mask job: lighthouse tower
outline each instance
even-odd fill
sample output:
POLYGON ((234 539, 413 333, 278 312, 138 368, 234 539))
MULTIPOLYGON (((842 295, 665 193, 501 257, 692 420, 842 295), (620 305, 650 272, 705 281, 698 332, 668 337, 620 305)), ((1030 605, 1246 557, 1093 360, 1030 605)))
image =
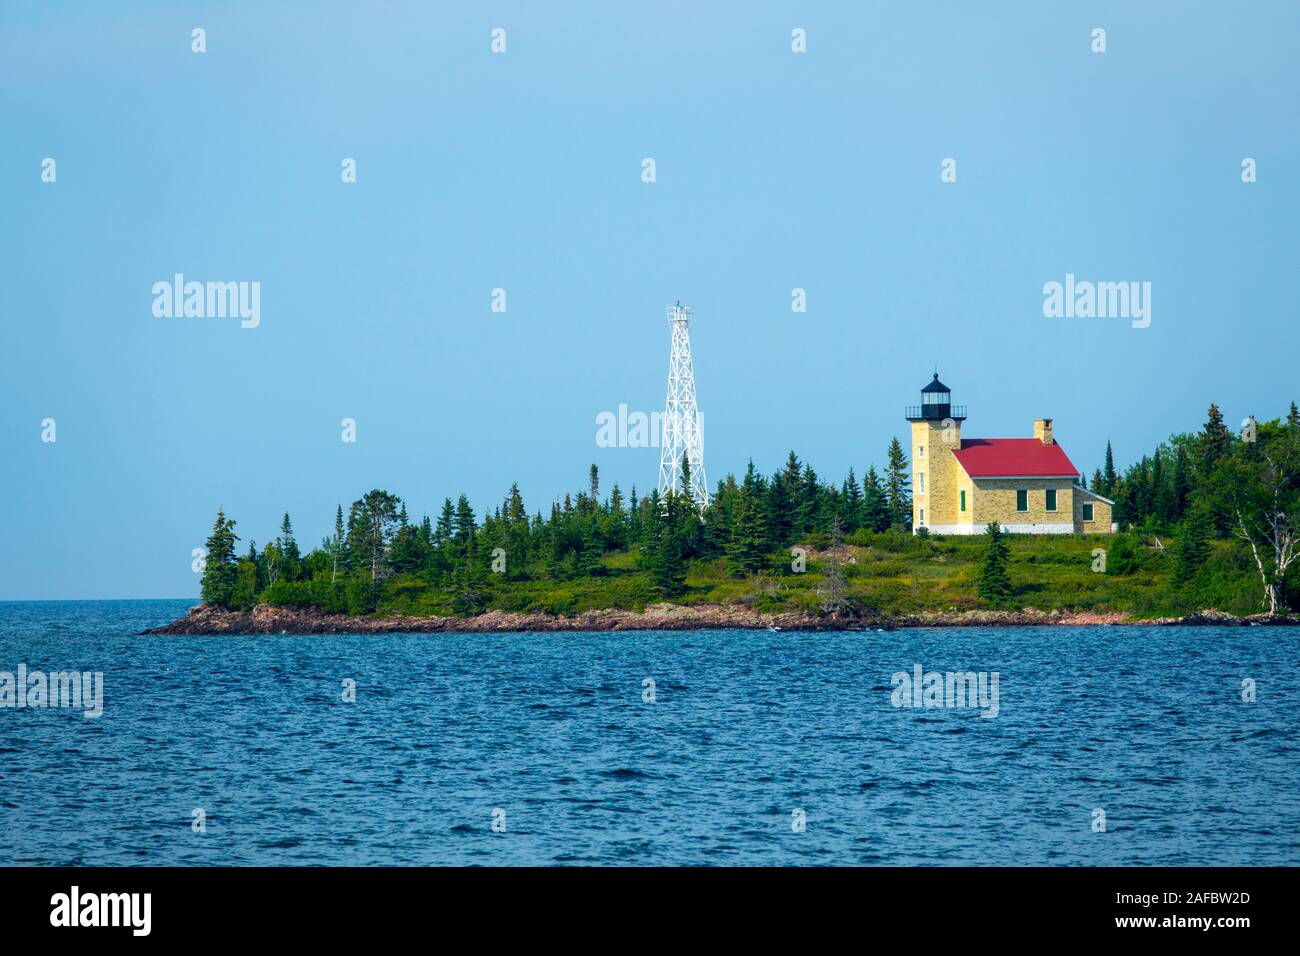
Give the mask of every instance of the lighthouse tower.
POLYGON ((953 452, 961 449, 961 424, 967 416, 965 406, 952 406, 950 389, 940 381, 936 371, 932 381, 921 389, 921 405, 907 407, 905 417, 911 424, 912 491, 913 507, 912 525, 914 531, 921 527, 949 526, 958 523, 958 490, 959 466, 953 452))

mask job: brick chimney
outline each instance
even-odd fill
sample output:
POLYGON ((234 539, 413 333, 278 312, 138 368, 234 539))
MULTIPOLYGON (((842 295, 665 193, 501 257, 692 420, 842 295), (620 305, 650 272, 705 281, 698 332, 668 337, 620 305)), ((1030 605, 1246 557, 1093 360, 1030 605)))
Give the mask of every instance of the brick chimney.
POLYGON ((1054 443, 1052 431, 1052 419, 1048 418, 1035 419, 1034 426, 1034 437, 1039 440, 1045 445, 1050 445, 1054 443))

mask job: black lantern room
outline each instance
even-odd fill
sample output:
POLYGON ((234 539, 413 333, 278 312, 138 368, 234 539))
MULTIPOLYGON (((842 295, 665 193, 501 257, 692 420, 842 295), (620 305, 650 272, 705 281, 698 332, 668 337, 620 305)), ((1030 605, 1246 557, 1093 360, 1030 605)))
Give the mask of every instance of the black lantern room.
POLYGON ((951 390, 940 381, 936 371, 932 381, 921 389, 921 406, 907 406, 905 417, 910 421, 940 421, 948 419, 959 421, 966 419, 966 406, 954 406, 951 402, 951 390))

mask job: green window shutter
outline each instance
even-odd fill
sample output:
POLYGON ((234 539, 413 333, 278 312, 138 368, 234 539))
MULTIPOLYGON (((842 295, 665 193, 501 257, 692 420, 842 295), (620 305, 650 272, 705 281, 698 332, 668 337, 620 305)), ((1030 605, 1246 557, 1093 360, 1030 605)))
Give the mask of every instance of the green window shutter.
POLYGON ((960 494, 960 512, 966 512, 966 491, 961 489, 960 494))
POLYGON ((1057 510, 1057 493, 1056 489, 1046 489, 1046 510, 1050 512, 1057 510))
POLYGON ((1086 522, 1090 522, 1094 520, 1093 503, 1084 503, 1082 506, 1082 520, 1086 522))
POLYGON ((1025 489, 1018 489, 1016 492, 1016 505, 1017 511, 1023 512, 1028 511, 1028 491, 1025 489))

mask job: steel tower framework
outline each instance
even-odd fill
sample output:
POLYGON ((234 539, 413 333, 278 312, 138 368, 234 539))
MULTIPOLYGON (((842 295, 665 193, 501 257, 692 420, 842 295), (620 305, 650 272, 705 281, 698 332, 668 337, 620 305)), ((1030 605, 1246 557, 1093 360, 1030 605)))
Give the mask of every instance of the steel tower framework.
POLYGON ((661 432, 661 454, 658 488, 661 497, 669 492, 689 494, 701 511, 709 504, 709 496, 704 464, 702 430, 696 395, 689 331, 689 322, 694 310, 679 303, 666 309, 672 332, 666 403, 661 432), (690 488, 683 488, 681 463, 684 457, 689 462, 690 488))

